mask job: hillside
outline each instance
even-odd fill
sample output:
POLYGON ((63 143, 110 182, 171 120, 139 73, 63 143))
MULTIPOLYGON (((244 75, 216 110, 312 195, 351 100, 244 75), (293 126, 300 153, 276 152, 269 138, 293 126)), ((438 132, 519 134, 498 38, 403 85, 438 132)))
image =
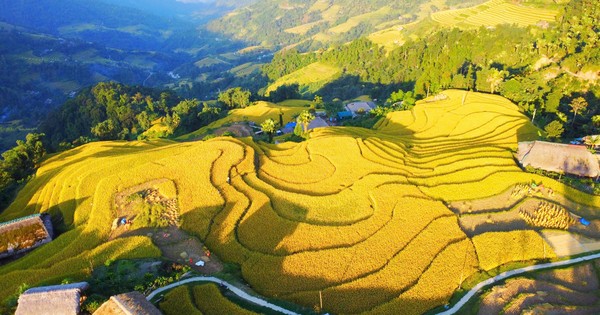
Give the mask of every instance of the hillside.
POLYGON ((303 50, 324 47, 333 42, 340 43, 347 42, 375 31, 384 28, 387 24, 399 21, 406 23, 417 20, 430 13, 443 8, 450 8, 467 7, 481 2, 480 0, 466 1, 431 1, 427 0, 413 1, 404 1, 328 0, 293 1, 285 0, 265 0, 237 10, 209 24, 210 30, 267 47, 281 48, 290 45, 302 45, 303 50))
POLYGON ((241 275, 258 292, 311 307, 319 304, 319 292, 322 292, 324 309, 329 312, 350 313, 354 312, 419 314, 446 303, 459 287, 468 287, 476 279, 504 264, 553 257, 555 252, 535 228, 519 223, 518 228, 504 218, 523 202, 535 201, 535 197, 526 194, 511 196, 510 191, 533 181, 553 190, 552 200, 589 219, 597 226, 600 198, 584 194, 548 178, 523 172, 516 164, 512 153, 518 141, 537 138, 537 131, 515 105, 499 96, 452 90, 448 90, 438 97, 419 102, 413 110, 392 113, 378 123, 375 130, 339 127, 315 129, 309 141, 275 145, 253 142, 246 138, 220 137, 206 141, 176 143, 168 141, 91 143, 48 158, 9 208, 0 215, 0 222, 42 211, 62 218, 64 232, 55 241, 36 250, 22 259, 0 267, 0 297, 4 299, 15 292, 20 284, 56 283, 67 277, 84 280, 90 267, 123 258, 156 257, 162 255, 145 233, 111 239, 111 223, 119 213, 113 206, 114 196, 133 187, 158 181, 168 183, 168 195, 177 199, 183 229, 200 238, 220 259, 241 265, 241 275), (468 211, 459 210, 465 204, 472 204, 468 211), (466 227, 478 224, 474 232, 466 227))
POLYGON ((595 0, 577 0, 550 4, 546 1, 524 2, 518 5, 508 1, 494 0, 470 9, 436 12, 432 17, 445 18, 446 27, 430 18, 382 32, 341 45, 332 45, 328 49, 315 52, 300 53, 290 49, 277 53, 270 64, 263 66, 263 72, 269 77, 270 87, 266 90, 272 90, 283 82, 289 86, 298 83, 298 90, 308 98, 315 94, 322 96, 327 102, 336 98, 349 99, 362 94, 370 94, 371 98, 383 100, 400 87, 403 91, 411 90, 419 97, 426 97, 448 88, 463 89, 502 95, 515 103, 542 128, 550 124, 570 126, 560 133, 563 139, 575 138, 600 132, 600 83, 599 27, 599 15, 595 0), (321 69, 341 69, 341 76, 311 76, 307 70, 316 65, 321 69), (585 101, 586 108, 582 115, 572 116, 572 103, 581 98, 585 101), (556 22, 545 21, 552 17, 556 22), (494 24, 505 21, 512 23, 494 24))
MULTIPOLYGON (((167 85, 171 88, 186 87, 181 93, 189 97, 193 93, 195 97, 210 98, 220 89, 226 89, 229 83, 238 83, 244 80, 232 75, 232 80, 223 81, 222 72, 253 60, 265 52, 259 51, 239 55, 234 53, 247 45, 226 39, 205 30, 202 25, 208 20, 222 15, 241 3, 234 4, 229 1, 219 1, 219 5, 212 3, 184 3, 176 1, 85 1, 77 0, 55 1, 33 1, 25 0, 6 3, 0 11, 0 41, 5 44, 0 47, 0 123, 14 125, 18 123, 20 128, 34 128, 51 111, 83 89, 99 82, 114 81, 125 84, 161 87, 167 85), (228 61, 221 64, 201 65, 198 61, 214 57, 228 61), (217 74, 222 81, 202 79, 211 74, 217 74), (192 86, 199 81, 211 81, 205 85, 196 88, 192 86)), ((18 137, 18 133, 7 134, 7 139, 18 137)), ((251 72, 237 76, 245 79, 251 72)), ((9 147, 3 144, 0 153, 9 147)))

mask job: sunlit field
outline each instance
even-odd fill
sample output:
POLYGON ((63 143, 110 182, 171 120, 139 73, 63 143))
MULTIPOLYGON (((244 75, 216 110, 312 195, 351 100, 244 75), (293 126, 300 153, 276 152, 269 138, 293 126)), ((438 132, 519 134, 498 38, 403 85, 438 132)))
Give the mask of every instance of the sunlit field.
MULTIPOLYGON (((518 141, 537 139, 537 130, 513 103, 499 96, 448 89, 441 98, 421 100, 413 110, 388 114, 372 130, 354 127, 317 128, 306 142, 274 144, 256 143, 249 138, 218 137, 207 141, 183 142, 161 141, 92 143, 49 157, 7 210, 0 215, 0 222, 30 214, 47 212, 64 218, 67 231, 52 242, 9 264, 0 267, 0 298, 14 294, 21 283, 32 285, 58 283, 65 278, 84 279, 92 268, 110 259, 156 257, 162 255, 147 236, 126 237, 108 241, 112 221, 116 218, 114 196, 128 188, 159 179, 168 179, 175 184, 183 229, 200 238, 222 260, 240 265, 243 277, 258 293, 310 307, 319 306, 321 293, 324 311, 338 313, 418 314, 447 303, 468 277, 516 261, 532 261, 555 256, 551 248, 534 228, 501 232, 483 229, 474 236, 467 235, 459 223, 460 215, 449 208, 448 203, 497 196, 518 184, 535 181, 553 189, 556 194, 585 205, 588 212, 600 205, 600 199, 574 190, 550 179, 523 172, 512 157, 518 141)), ((229 310, 237 306, 228 303, 209 285, 180 288, 168 295, 160 305, 168 313, 205 313, 205 308, 196 301, 213 298, 229 310)), ((300 108, 293 102, 282 106, 264 103, 233 111, 221 124, 246 116, 249 120, 275 118, 280 108, 288 115, 300 108)))

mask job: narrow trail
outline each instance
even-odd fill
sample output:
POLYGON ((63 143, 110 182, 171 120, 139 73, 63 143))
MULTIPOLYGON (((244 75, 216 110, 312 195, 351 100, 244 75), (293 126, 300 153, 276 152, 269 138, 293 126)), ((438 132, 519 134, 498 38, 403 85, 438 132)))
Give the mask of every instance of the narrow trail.
POLYGON ((571 259, 560 261, 530 266, 518 269, 507 271, 497 275, 494 277, 486 280, 479 283, 465 294, 456 304, 447 310, 438 313, 435 315, 447 315, 454 314, 457 312, 473 297, 483 288, 496 282, 498 282, 513 276, 522 274, 533 271, 553 268, 571 265, 591 260, 600 258, 600 253, 596 253, 571 259))
POLYGON ((161 293, 167 290, 186 284, 194 282, 211 282, 225 287, 239 297, 245 300, 250 302, 270 309, 279 312, 283 314, 292 315, 301 315, 299 314, 270 303, 260 298, 251 295, 247 293, 233 285, 227 282, 217 278, 213 277, 203 277, 195 277, 179 281, 163 287, 157 289, 150 293, 146 298, 149 301, 156 296, 161 293))

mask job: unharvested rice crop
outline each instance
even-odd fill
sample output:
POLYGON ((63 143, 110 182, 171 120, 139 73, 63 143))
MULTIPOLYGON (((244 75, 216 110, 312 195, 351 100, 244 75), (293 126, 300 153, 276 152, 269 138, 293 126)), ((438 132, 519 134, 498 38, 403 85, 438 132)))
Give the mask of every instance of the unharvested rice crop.
POLYGON ((247 315, 258 314, 247 310, 230 301, 230 300, 226 298, 215 284, 203 284, 203 285, 192 286, 192 294, 196 305, 201 312, 206 315, 236 314, 241 315, 247 315))
POLYGON ((541 21, 553 22, 558 10, 530 7, 503 0, 492 0, 475 7, 462 9, 440 11, 432 14, 432 19, 444 26, 450 27, 454 26, 466 28, 476 28, 482 26, 492 26, 507 23, 507 21, 522 26, 534 25, 541 21))
POLYGON ((294 72, 284 76, 278 79, 269 86, 266 91, 267 96, 271 92, 277 90, 277 88, 284 85, 299 84, 301 88, 301 92, 308 92, 313 93, 317 91, 326 84, 332 81, 340 75, 342 70, 334 66, 319 62, 315 62, 294 72))
POLYGON ((179 315, 183 314, 190 315, 217 315, 226 314, 247 315, 258 314, 245 309, 239 306, 224 296, 218 286, 211 283, 203 284, 176 287, 165 295, 164 300, 160 302, 159 306, 161 311, 166 315, 179 315))
POLYGON ((193 300, 189 287, 185 286, 179 286, 170 291, 165 295, 164 300, 159 303, 160 310, 166 315, 177 315, 181 314, 198 315, 203 315, 204 313, 198 309, 193 300))
MULTIPOLYGON (((156 189, 178 201, 182 228, 201 239, 215 255, 228 262, 238 264, 244 279, 259 293, 292 301, 311 307, 319 304, 319 291, 323 296, 324 311, 339 313, 365 312, 417 314, 446 303, 464 279, 481 270, 488 270, 510 262, 555 256, 539 235, 532 231, 488 232, 470 238, 460 227, 457 217, 445 204, 493 197, 507 192, 518 184, 536 182, 569 199, 576 214, 594 217, 600 199, 575 190, 550 179, 523 172, 511 157, 519 139, 532 137, 537 131, 513 104, 501 97, 469 92, 449 90, 443 96, 419 102, 412 110, 389 114, 371 130, 355 127, 320 128, 304 143, 263 144, 247 139, 220 137, 205 141, 95 142, 49 157, 7 210, 0 214, 2 221, 44 211, 64 219, 64 232, 54 240, 18 260, 0 267, 0 298, 7 298, 24 282, 30 285, 58 283, 66 277, 86 278, 90 269, 110 259, 156 257, 161 253, 146 236, 109 239, 112 222, 116 217, 115 196, 139 185, 158 183, 156 189)), ((238 111, 209 128, 238 120, 276 118, 281 108, 287 116, 304 109, 293 102, 282 106, 261 102, 238 111)), ((205 311, 195 298, 202 294, 215 295, 214 289, 186 289, 180 301, 167 298, 161 306, 166 313, 205 311)))
POLYGON ((484 270, 489 270, 512 261, 524 261, 534 259, 550 258, 555 256, 551 248, 537 232, 526 230, 517 230, 508 232, 489 232, 472 237, 476 248, 480 266, 484 270))

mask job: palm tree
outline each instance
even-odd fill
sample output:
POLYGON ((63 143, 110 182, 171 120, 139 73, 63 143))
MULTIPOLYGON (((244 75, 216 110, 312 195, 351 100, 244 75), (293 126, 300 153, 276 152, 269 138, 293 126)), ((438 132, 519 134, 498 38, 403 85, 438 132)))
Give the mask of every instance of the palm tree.
POLYGON ((315 120, 315 116, 307 110, 301 112, 299 116, 297 118, 297 122, 301 124, 302 125, 304 134, 306 134, 308 131, 308 127, 310 123, 314 118, 315 120))
POLYGON ((582 97, 578 97, 578 98, 573 99, 570 104, 571 110, 574 114, 573 120, 572 124, 574 124, 575 118, 578 113, 586 109, 588 105, 587 101, 582 97))
POLYGON ((262 124, 261 122, 261 128, 263 132, 267 134, 269 138, 269 142, 272 142, 273 140, 273 134, 275 131, 276 127, 276 123, 273 119, 269 118, 270 119, 266 119, 262 124))
POLYGON ((487 78, 486 80, 490 85, 491 94, 494 94, 495 90, 504 80, 507 74, 507 72, 502 70, 502 71, 492 68, 490 69, 490 74, 487 78))

